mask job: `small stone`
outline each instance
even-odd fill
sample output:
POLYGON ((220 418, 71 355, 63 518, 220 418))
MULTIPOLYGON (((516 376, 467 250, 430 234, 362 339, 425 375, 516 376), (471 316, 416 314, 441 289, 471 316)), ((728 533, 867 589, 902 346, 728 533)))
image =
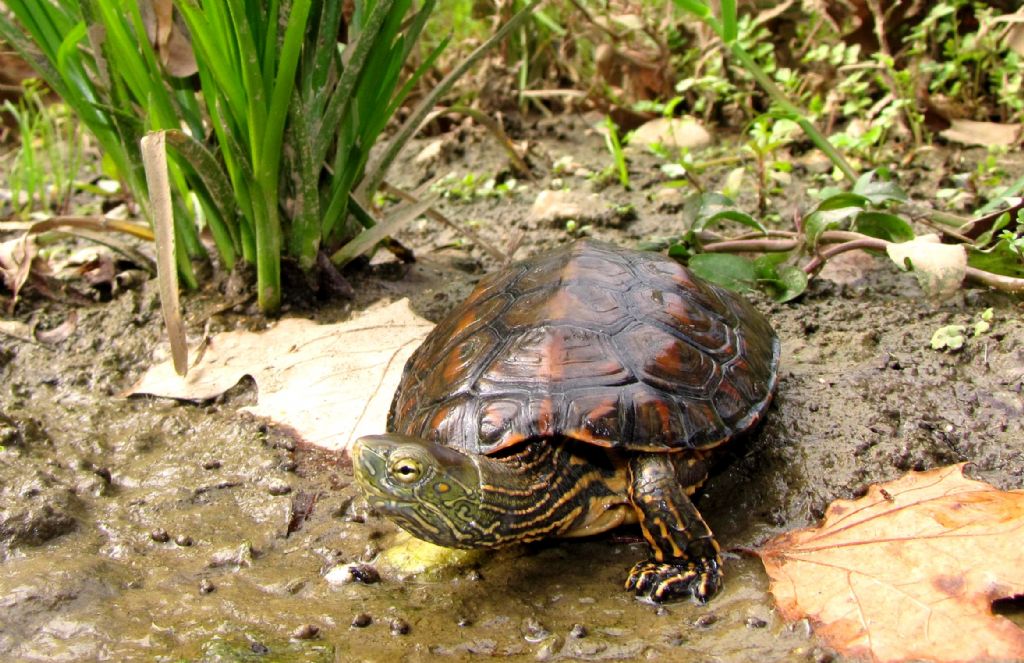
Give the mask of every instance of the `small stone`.
POLYGON ((535 660, 549 660, 555 657, 562 644, 561 638, 556 635, 552 635, 543 640, 535 655, 535 660))
POLYGON ((193 540, 190 536, 186 535, 178 535, 174 540, 177 545, 183 547, 188 547, 193 545, 193 540))
POLYGON ((835 656, 832 652, 821 648, 815 648, 812 653, 814 663, 833 663, 835 656))
POLYGON ((199 586, 199 590, 201 594, 208 594, 212 593, 216 589, 213 583, 208 578, 204 578, 200 580, 199 586))
POLYGON ((250 650, 254 653, 260 655, 264 655, 269 653, 270 649, 264 644, 260 642, 252 642, 250 646, 250 650))
POLYGON ((673 118, 657 118, 642 125, 634 131, 630 140, 630 146, 642 146, 659 145, 670 150, 674 150, 683 148, 698 149, 709 146, 712 141, 712 136, 702 125, 693 119, 673 118))
POLYGON ((328 583, 336 585, 343 585, 355 582, 366 584, 373 584, 379 582, 380 576, 378 571, 374 567, 367 564, 352 563, 332 567, 323 577, 328 583))
POLYGON ((150 532, 150 537, 152 541, 159 543, 165 543, 169 541, 170 537, 169 533, 165 530, 161 528, 158 528, 150 532))
POLYGON ((699 617, 694 621, 694 625, 699 628, 705 628, 709 627, 718 621, 718 616, 713 613, 709 613, 703 615, 699 617))
POLYGON ((626 218, 621 218, 612 204, 597 194, 566 190, 544 190, 539 193, 531 207, 528 217, 530 221, 540 224, 558 225, 571 220, 581 225, 592 224, 614 226, 620 225, 626 218))
POLYGON ((569 636, 576 639, 581 639, 587 636, 588 632, 585 626, 579 623, 574 623, 569 632, 569 636))
POLYGON ((296 471, 298 467, 298 463, 292 460, 288 460, 282 462, 278 467, 283 471, 288 472, 292 472, 296 471))
POLYGON ((320 631, 320 627, 313 624, 304 624, 293 631, 290 637, 296 640, 307 640, 316 638, 320 631))
POLYGON ((410 631, 410 625, 404 620, 400 618, 396 618, 390 621, 390 631, 392 635, 407 635, 410 631))
POLYGON ((746 627, 751 628, 763 628, 767 626, 767 621, 763 619, 756 617, 750 617, 745 620, 746 627))
POLYGON ((222 464, 220 460, 207 460, 202 465, 203 469, 208 470, 215 470, 221 468, 222 464))
POLYGON ((436 139, 427 144, 413 159, 413 163, 420 166, 428 164, 441 158, 445 141, 441 139, 436 139))
POLYGON ((369 614, 365 613, 360 613, 355 616, 351 622, 351 626, 355 628, 364 628, 368 626, 372 623, 372 618, 369 614))
POLYGON ((286 495, 292 492, 291 486, 282 481, 273 481, 268 487, 268 492, 273 496, 281 496, 286 495))
POLYGON ((551 635, 550 631, 541 624, 536 618, 530 617, 523 621, 522 630, 524 637, 528 642, 535 643, 541 642, 551 635))

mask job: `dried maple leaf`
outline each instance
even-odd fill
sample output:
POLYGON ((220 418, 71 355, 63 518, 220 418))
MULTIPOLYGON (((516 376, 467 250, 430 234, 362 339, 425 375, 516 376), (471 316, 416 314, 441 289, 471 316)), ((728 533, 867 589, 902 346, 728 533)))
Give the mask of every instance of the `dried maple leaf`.
POLYGON ((1024 630, 990 610, 993 600, 1024 595, 1024 491, 1001 492, 990 485, 963 477, 963 464, 908 475, 889 483, 873 487, 859 500, 837 500, 828 509, 822 527, 789 532, 769 542, 759 553, 771 579, 771 590, 785 619, 809 618, 818 634, 844 654, 879 661, 929 660, 933 661, 1024 660, 1024 630))
POLYGON ((225 392, 247 374, 254 378, 258 387, 258 404, 242 409, 290 428, 308 442, 328 449, 347 450, 359 435, 384 432, 387 412, 406 360, 433 325, 413 313, 404 299, 386 307, 366 312, 346 322, 326 326, 304 319, 283 319, 264 332, 232 331, 210 338, 201 356, 185 377, 178 376, 168 360, 154 366, 125 394, 149 394, 187 400, 206 400, 225 392))

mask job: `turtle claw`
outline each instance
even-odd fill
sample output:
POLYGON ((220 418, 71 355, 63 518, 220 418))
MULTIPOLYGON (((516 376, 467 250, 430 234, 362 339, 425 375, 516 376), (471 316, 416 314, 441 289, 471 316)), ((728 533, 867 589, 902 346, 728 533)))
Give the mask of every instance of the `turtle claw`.
POLYGON ((705 604, 721 587, 722 577, 719 561, 714 557, 695 557, 693 558, 678 558, 664 562, 649 560, 638 562, 630 571, 625 584, 626 591, 635 591, 638 598, 660 603, 690 596, 698 603, 705 604))

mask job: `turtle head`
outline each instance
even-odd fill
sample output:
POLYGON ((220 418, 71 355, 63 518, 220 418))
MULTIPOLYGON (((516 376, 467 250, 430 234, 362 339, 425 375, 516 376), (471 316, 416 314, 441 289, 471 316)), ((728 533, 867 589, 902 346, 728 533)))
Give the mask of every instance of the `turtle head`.
POLYGON ((480 547, 481 513, 481 478, 477 463, 468 455, 423 439, 394 434, 361 437, 352 448, 353 472, 372 507, 393 520, 401 527, 418 538, 443 546, 459 548, 480 547))

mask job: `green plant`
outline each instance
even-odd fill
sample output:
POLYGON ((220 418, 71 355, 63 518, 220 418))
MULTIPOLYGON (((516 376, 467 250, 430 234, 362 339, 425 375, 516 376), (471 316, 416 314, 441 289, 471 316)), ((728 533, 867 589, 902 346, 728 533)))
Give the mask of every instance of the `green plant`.
POLYGON ((949 237, 959 243, 939 245, 937 237, 919 237, 907 220, 897 212, 901 206, 911 206, 905 195, 882 171, 862 174, 851 191, 822 190, 818 204, 803 216, 796 231, 768 230, 759 221, 736 207, 732 200, 717 193, 698 193, 688 197, 682 214, 688 230, 668 244, 670 255, 688 261, 694 272, 735 291, 761 287, 780 302, 799 296, 828 259, 855 249, 886 253, 902 268, 912 269, 927 291, 945 292, 965 279, 1009 292, 1024 293, 1024 230, 1018 222, 1015 230, 1009 230, 1011 222, 1024 208, 1024 201, 1018 201, 1016 206, 972 221, 971 237, 955 231, 949 237), (755 231, 729 237, 714 231, 712 227, 726 222, 738 223, 755 231), (738 254, 758 254, 755 259, 738 254))
POLYGON ((799 129, 798 124, 786 119, 775 121, 770 116, 759 116, 752 124, 748 132, 749 139, 743 146, 744 150, 754 156, 758 186, 758 210, 761 215, 766 214, 770 181, 776 173, 789 172, 792 166, 787 162, 770 160, 776 151, 791 143, 799 129))
MULTIPOLYGON (((258 301, 263 310, 274 311, 280 304, 280 264, 283 254, 312 270, 322 250, 339 264, 372 247, 392 225, 378 228, 367 207, 402 143, 408 139, 428 109, 415 111, 375 163, 369 153, 384 127, 447 43, 442 39, 411 75, 402 71, 435 3, 429 0, 413 12, 411 0, 356 1, 351 16, 343 17, 342 3, 325 0, 177 0, 174 6, 187 26, 196 58, 201 95, 188 82, 166 75, 148 38, 137 0, 13 0, 7 4, 17 21, 0 14, 0 33, 26 57, 96 137, 117 174, 150 217, 138 140, 148 132, 165 131, 171 159, 169 172, 179 271, 188 287, 198 285, 191 262, 207 258, 185 201, 195 195, 223 266, 230 270, 239 259, 256 264, 258 301), (344 19, 348 43, 336 42, 344 19)), ((484 50, 529 15, 529 6, 452 73, 461 74, 484 50)), ((431 102, 451 87, 451 76, 435 87, 431 102)))
POLYGON ((971 326, 955 324, 941 327, 934 332, 930 341, 931 347, 936 350, 943 350, 956 351, 962 349, 967 341, 969 332, 971 337, 977 337, 988 332, 991 328, 991 324, 994 318, 994 312, 993 308, 987 308, 975 316, 975 321, 971 326))
POLYGON ((812 142, 825 153, 848 180, 855 181, 858 176, 856 171, 814 125, 808 113, 792 102, 784 90, 779 87, 759 60, 765 60, 765 55, 759 50, 749 50, 750 44, 740 40, 740 24, 735 0, 721 0, 719 4, 719 16, 715 15, 712 3, 699 0, 673 0, 677 6, 705 23, 719 38, 744 71, 768 94, 776 108, 775 114, 795 121, 812 142))
POLYGON ((519 188, 519 182, 514 178, 506 178, 499 182, 495 177, 471 172, 467 173, 461 177, 454 172, 447 175, 431 185, 431 190, 445 198, 462 201, 470 201, 477 198, 501 198, 515 193, 519 188))
POLYGON ((46 102, 42 96, 42 89, 36 81, 29 81, 24 87, 22 95, 17 104, 5 101, 2 108, 13 117, 18 129, 19 145, 9 156, 7 187, 10 191, 12 208, 16 214, 25 214, 36 209, 65 212, 75 186, 79 169, 83 164, 84 139, 73 116, 64 104, 46 102))
POLYGON ((610 117, 606 117, 604 123, 604 136, 606 146, 613 159, 614 170, 620 183, 625 189, 629 189, 630 183, 627 161, 623 149, 622 143, 618 134, 618 127, 610 117))
POLYGON ((916 58, 930 93, 955 98, 976 114, 986 115, 994 106, 1005 121, 1020 121, 1024 116, 1024 97, 1021 93, 1024 82, 1023 60, 1018 52, 1011 49, 999 22, 998 10, 979 0, 943 0, 934 5, 923 20, 918 23, 905 39, 909 56, 916 58), (971 31, 965 17, 978 27, 971 31))

